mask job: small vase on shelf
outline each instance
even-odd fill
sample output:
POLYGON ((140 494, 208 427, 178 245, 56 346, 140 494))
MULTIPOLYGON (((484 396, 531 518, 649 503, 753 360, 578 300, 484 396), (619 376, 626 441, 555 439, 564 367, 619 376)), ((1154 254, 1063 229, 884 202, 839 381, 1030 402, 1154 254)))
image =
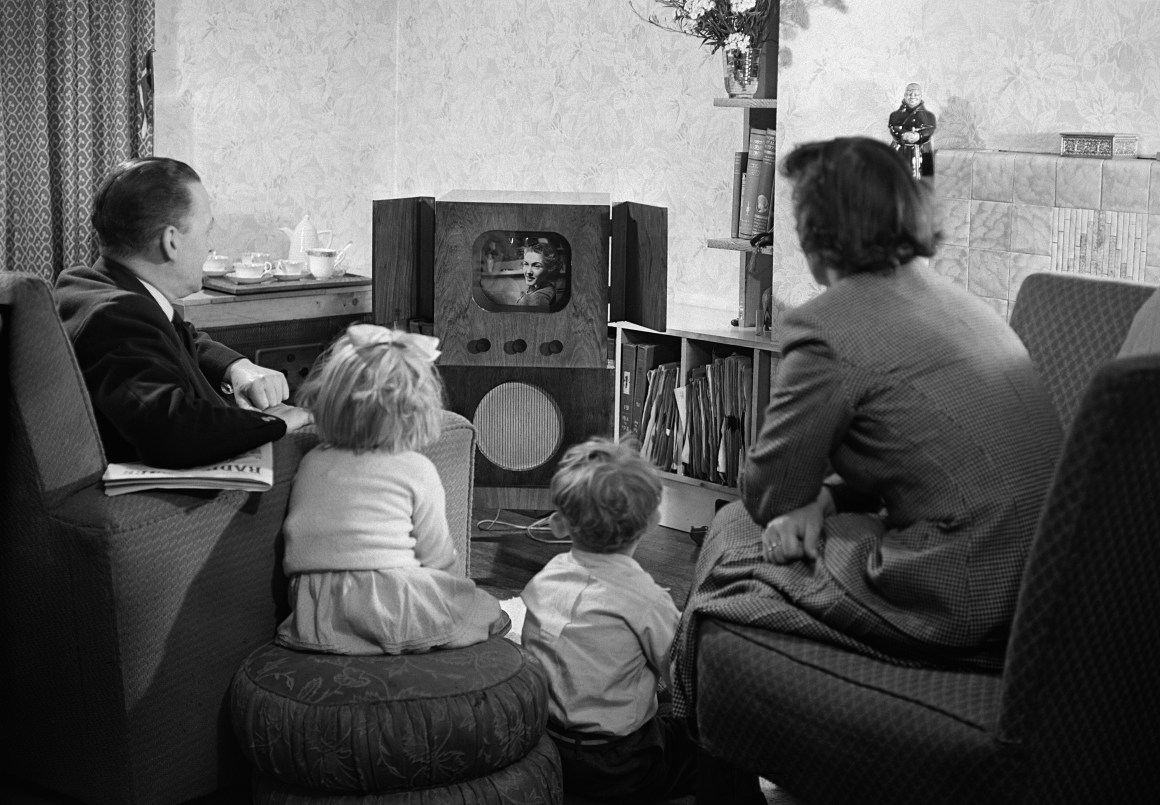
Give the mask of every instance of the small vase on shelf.
POLYGON ((756 48, 733 49, 726 48, 722 50, 724 61, 724 79, 726 92, 730 98, 753 98, 757 88, 761 52, 756 48))

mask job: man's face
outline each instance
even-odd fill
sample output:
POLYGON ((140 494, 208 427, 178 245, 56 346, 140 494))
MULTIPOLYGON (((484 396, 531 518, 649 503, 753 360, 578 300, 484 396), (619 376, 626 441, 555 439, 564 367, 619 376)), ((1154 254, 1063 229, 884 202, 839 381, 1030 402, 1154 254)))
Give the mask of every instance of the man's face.
POLYGON ((922 95, 921 88, 916 85, 911 85, 906 88, 904 96, 904 100, 907 106, 912 108, 922 101, 922 95))
POLYGON ((523 270, 527 284, 530 286, 541 276, 544 270, 543 256, 540 252, 530 251, 524 252, 523 261, 523 270))
POLYGON ((179 232, 178 247, 175 259, 178 276, 182 282, 184 294, 192 293, 200 289, 202 269, 210 246, 210 237, 214 222, 208 193, 199 181, 188 185, 191 201, 191 206, 184 220, 176 223, 179 232))

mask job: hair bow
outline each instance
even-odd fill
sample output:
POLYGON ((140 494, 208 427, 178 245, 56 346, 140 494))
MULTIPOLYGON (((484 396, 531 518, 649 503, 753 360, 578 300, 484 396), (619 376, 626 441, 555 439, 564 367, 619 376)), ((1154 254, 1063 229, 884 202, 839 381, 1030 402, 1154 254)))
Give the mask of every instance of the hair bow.
POLYGON ((438 348, 439 340, 435 337, 392 329, 378 325, 362 323, 348 326, 347 333, 353 346, 359 348, 379 345, 394 346, 404 349, 412 348, 426 360, 433 363, 442 353, 438 348))

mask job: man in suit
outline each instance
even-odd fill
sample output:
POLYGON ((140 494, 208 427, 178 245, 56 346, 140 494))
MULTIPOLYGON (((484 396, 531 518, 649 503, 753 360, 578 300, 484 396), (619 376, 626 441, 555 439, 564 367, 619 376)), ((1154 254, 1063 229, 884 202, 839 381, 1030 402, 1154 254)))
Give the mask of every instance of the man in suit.
POLYGON ((99 240, 100 257, 91 267, 79 266, 62 271, 56 286, 57 304, 91 397, 107 458, 113 462, 142 461, 153 466, 179 468, 217 462, 278 438, 311 422, 308 411, 285 403, 290 392, 284 374, 260 367, 187 323, 173 307, 174 301, 199 289, 213 221, 208 195, 196 171, 180 161, 155 157, 129 160, 112 171, 96 194, 92 219, 99 240))

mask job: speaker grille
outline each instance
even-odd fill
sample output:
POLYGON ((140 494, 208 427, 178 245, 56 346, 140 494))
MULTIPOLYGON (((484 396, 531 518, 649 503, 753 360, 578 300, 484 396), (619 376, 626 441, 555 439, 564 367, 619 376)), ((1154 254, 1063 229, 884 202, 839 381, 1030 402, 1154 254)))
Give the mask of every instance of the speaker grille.
POLYGON ((491 463, 504 470, 524 471, 540 467, 555 455, 563 441, 563 417, 559 405, 546 391, 535 385, 519 382, 505 382, 488 391, 479 402, 472 420, 477 430, 479 450, 491 463))

